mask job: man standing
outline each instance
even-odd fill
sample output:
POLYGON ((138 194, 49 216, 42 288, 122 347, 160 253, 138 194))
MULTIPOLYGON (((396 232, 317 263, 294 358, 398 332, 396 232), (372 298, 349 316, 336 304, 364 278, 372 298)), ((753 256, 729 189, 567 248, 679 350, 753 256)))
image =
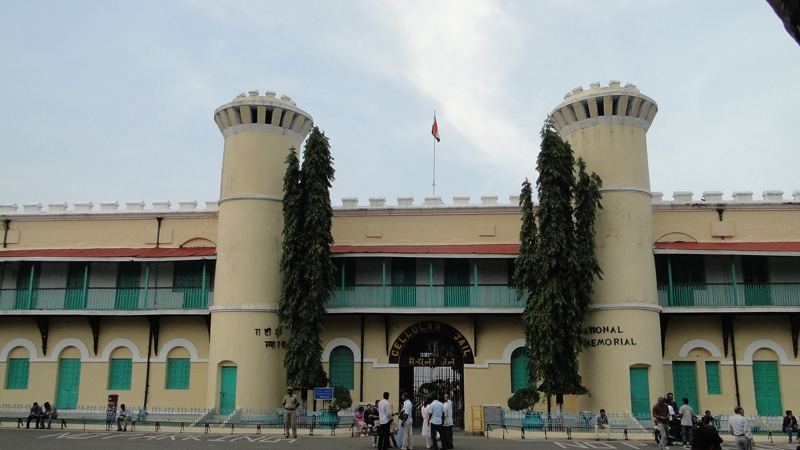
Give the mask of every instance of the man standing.
POLYGON ((599 440, 599 433, 600 429, 605 430, 607 436, 607 440, 611 441, 611 430, 608 419, 605 409, 600 409, 600 413, 596 419, 595 428, 596 440, 599 440))
POLYGON ((298 397, 293 392, 293 387, 287 387, 287 393, 284 397, 282 402, 284 409, 284 426, 285 438, 290 438, 290 428, 294 438, 297 438, 296 419, 296 410, 300 404, 298 397))
POLYGON ((735 415, 729 418, 728 423, 729 433, 733 436, 735 436, 735 443, 738 450, 749 450, 755 446, 751 429, 747 420, 744 416, 744 409, 740 406, 736 406, 734 409, 735 415))
POLYGON ((453 404, 448 393, 444 393, 443 414, 443 424, 442 449, 453 449, 453 436, 452 432, 453 428, 453 404))
POLYGON ((401 449, 408 450, 412 450, 413 448, 412 434, 413 428, 412 429, 413 420, 412 415, 413 409, 413 405, 407 392, 403 392, 402 397, 403 403, 399 420, 400 427, 399 429, 402 436, 402 441, 398 436, 398 444, 401 445, 401 449), (406 420, 402 420, 404 416, 406 420))
POLYGON ((688 444, 692 443, 693 419, 694 414, 693 410, 689 404, 689 399, 685 397, 682 400, 682 405, 679 410, 679 414, 681 422, 682 439, 683 443, 683 448, 688 448, 688 444))
POLYGON ((388 391, 383 393, 383 398, 379 403, 378 407, 379 417, 379 428, 378 449, 383 450, 388 450, 389 444, 390 426, 392 422, 392 416, 391 405, 388 400, 390 395, 388 391))
POLYGON ((668 429, 670 416, 669 409, 663 397, 658 397, 656 404, 652 408, 652 415, 657 426, 660 434, 659 446, 660 450, 666 450, 668 445, 668 429))
POLYGON ((430 404, 428 408, 428 413, 431 431, 432 445, 432 450, 439 450, 437 435, 443 435, 442 425, 443 423, 443 417, 442 419, 444 405, 439 401, 437 397, 433 396, 430 404))

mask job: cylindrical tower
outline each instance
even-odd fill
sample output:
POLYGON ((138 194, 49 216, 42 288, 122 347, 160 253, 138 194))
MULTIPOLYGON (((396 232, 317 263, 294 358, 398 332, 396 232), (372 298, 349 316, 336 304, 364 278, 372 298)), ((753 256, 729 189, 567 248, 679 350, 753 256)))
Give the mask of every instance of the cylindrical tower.
POLYGON ((564 101, 553 110, 551 117, 561 136, 569 142, 576 156, 585 159, 588 172, 596 172, 602 179, 602 209, 598 210, 596 225, 596 251, 602 271, 602 279, 595 282, 593 302, 585 321, 584 336, 587 345, 581 356, 581 374, 592 395, 578 398, 579 409, 621 411, 650 414, 650 406, 658 394, 663 394, 663 369, 660 324, 660 309, 657 296, 655 266, 652 249, 652 212, 646 138, 646 134, 657 112, 657 105, 653 100, 641 94, 634 85, 621 86, 619 81, 611 81, 608 87, 600 87, 600 83, 592 83, 589 90, 575 89, 566 95, 564 101), (624 387, 627 383, 630 391, 630 399, 624 387))
POLYGON ((289 148, 298 149, 312 126, 312 117, 286 96, 276 98, 275 93, 268 91, 263 95, 251 90, 248 96, 242 95, 217 109, 213 117, 225 139, 219 206, 216 273, 214 299, 211 309, 211 327, 207 390, 207 405, 214 405, 222 414, 237 408, 260 409, 278 407, 285 392, 282 338, 274 333, 278 325, 277 311, 281 290, 280 264, 283 221, 282 214, 283 180, 289 148))

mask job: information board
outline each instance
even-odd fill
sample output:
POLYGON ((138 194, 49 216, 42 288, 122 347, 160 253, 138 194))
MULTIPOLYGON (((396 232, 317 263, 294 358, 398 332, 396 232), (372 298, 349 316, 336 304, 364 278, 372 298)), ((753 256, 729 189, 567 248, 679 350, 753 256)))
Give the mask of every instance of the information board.
POLYGON ((333 400, 333 388, 323 387, 314 388, 314 400, 319 400, 328 401, 333 400))

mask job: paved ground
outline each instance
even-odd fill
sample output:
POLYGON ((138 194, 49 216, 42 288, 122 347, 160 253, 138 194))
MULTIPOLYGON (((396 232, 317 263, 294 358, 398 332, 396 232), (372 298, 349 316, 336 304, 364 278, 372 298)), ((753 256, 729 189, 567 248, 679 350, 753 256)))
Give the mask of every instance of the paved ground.
MULTIPOLYGON (((299 430, 300 436, 296 439, 286 439, 276 430, 267 430, 262 434, 258 434, 252 429, 236 429, 234 433, 227 429, 217 429, 207 434, 201 429, 191 429, 181 432, 179 428, 163 427, 159 432, 149 427, 127 432, 106 431, 103 426, 69 428, 62 430, 21 429, 9 427, 10 423, 4 423, 0 430, 0 449, 25 450, 39 450, 43 448, 52 448, 90 450, 114 450, 171 449, 182 450, 257 448, 329 450, 336 449, 354 449, 373 450, 371 438, 351 437, 347 430, 339 430, 336 436, 331 436, 329 430, 316 430, 315 435, 310 436, 308 430, 299 430)), ((644 434, 632 434, 630 440, 620 439, 595 441, 593 433, 576 433, 568 440, 565 433, 549 432, 546 438, 542 432, 528 432, 523 440, 520 431, 504 433, 500 429, 490 432, 489 437, 455 434, 454 445, 457 450, 486 450, 490 449, 513 450, 658 450, 651 436, 644 434)), ((795 450, 795 444, 788 444, 786 436, 774 437, 775 443, 770 443, 766 437, 757 437, 757 448, 768 450, 795 450)), ((414 449, 425 450, 425 442, 415 429, 414 449)), ((724 436, 723 450, 734 450, 730 436, 724 436)), ((678 446, 673 446, 670 450, 684 450, 678 446)))
MULTIPOLYGON (((327 450, 338 449, 354 449, 373 450, 370 438, 350 437, 349 433, 340 431, 337 436, 331 436, 327 430, 320 430, 313 436, 309 436, 307 431, 297 439, 286 439, 270 430, 265 434, 258 434, 249 430, 238 430, 232 434, 228 431, 205 434, 200 429, 189 432, 165 428, 158 432, 152 430, 138 430, 134 432, 119 432, 100 429, 83 430, 79 429, 47 430, 0 428, 0 448, 18 450, 39 450, 43 448, 51 448, 91 450, 109 449, 120 450, 163 449, 254 449, 258 448, 327 450)), ((528 433, 523 441, 518 432, 504 435, 499 431, 493 431, 490 437, 455 435, 456 450, 485 450, 490 449, 513 450, 635 450, 640 449, 657 450, 655 443, 645 435, 638 435, 629 440, 595 441, 591 434, 575 435, 572 440, 567 440, 565 435, 549 435, 546 440, 541 433, 528 433)), ((795 445, 787 444, 785 436, 775 439, 781 443, 771 444, 763 437, 756 447, 771 450, 795 450, 795 445)), ((415 435, 415 449, 424 450, 424 439, 415 435)), ((734 450, 729 438, 723 445, 724 450, 734 450)), ((679 446, 671 450, 682 450, 679 446)))

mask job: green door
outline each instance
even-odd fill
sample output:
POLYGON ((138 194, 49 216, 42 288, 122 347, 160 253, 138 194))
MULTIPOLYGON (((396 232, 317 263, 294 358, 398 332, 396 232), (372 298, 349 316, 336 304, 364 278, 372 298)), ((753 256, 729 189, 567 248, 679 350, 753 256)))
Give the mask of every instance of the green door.
POLYGON ((781 416, 783 413, 781 403, 781 396, 778 372, 778 366, 776 361, 753 361, 753 369, 754 386, 757 414, 760 416, 781 416))
POLYGON ((37 308, 41 266, 39 262, 35 262, 21 261, 17 277, 16 290, 15 309, 33 309, 37 308))
POLYGON ((679 407, 683 404, 681 400, 685 397, 689 399, 689 404, 693 409, 696 414, 699 410, 697 391, 697 387, 696 366, 694 362, 673 362, 672 368, 673 378, 673 391, 675 400, 679 407))
POLYGON ((141 264, 137 262, 123 262, 119 264, 116 287, 115 309, 120 310, 132 310, 137 309, 139 297, 141 272, 141 264))
POLYGON ((86 297, 89 272, 89 263, 79 262, 71 262, 68 267, 67 282, 65 296, 65 309, 84 309, 86 306, 86 297))
POLYGON ((639 420, 651 418, 649 391, 648 368, 631 367, 629 371, 630 375, 631 410, 634 416, 639 420))
POLYGON ((220 408, 220 414, 227 415, 234 411, 236 403, 237 367, 222 367, 221 377, 220 408))
POLYGON ((72 409, 77 408, 80 382, 81 362, 79 358, 64 358, 59 361, 57 393, 56 402, 56 407, 63 409, 72 409))
POLYGON ((445 259, 445 275, 444 280, 445 288, 445 307, 464 307, 469 306, 470 302, 469 267, 469 260, 465 259, 445 259))
POLYGON ((392 285, 391 296, 391 305, 397 307, 412 307, 416 306, 416 258, 393 258, 391 261, 391 281, 392 285))

